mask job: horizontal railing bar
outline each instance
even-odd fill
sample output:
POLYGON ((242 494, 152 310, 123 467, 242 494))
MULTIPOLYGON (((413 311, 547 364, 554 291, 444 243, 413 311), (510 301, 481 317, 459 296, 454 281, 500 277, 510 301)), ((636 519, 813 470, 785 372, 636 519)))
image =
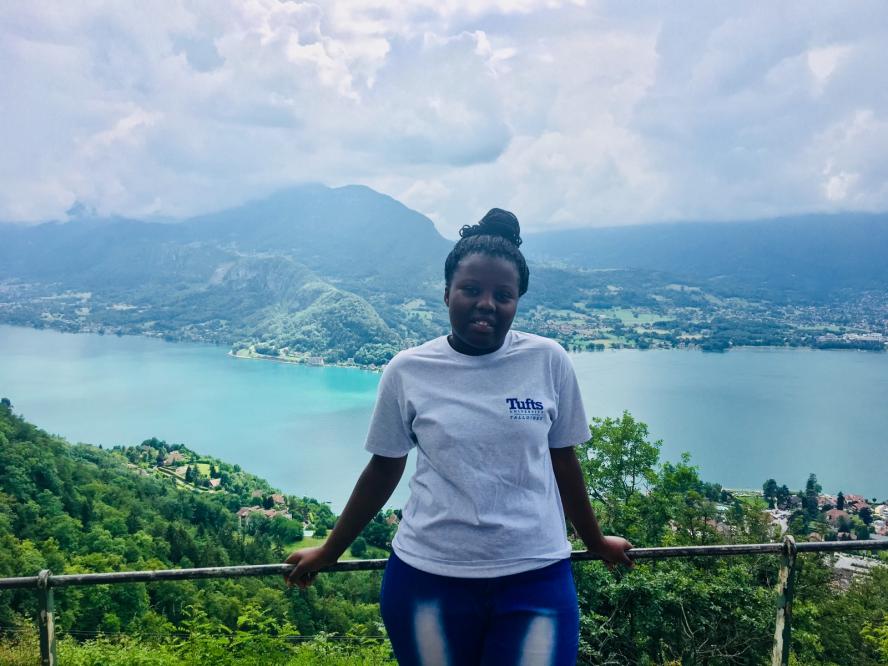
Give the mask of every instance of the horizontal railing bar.
POLYGON ((22 577, 0 578, 0 589, 37 588, 37 576, 29 576, 27 577, 22 577))
POLYGON ((883 540, 857 541, 853 548, 847 548, 843 547, 847 542, 804 542, 795 544, 797 552, 839 552, 859 550, 888 550, 888 539, 883 540))
MULTIPOLYGON (((100 573, 50 575, 48 585, 55 588, 60 587, 108 584, 239 577, 282 576, 293 568, 290 564, 267 564, 236 566, 100 573)), ((634 548, 627 554, 634 560, 653 560, 683 557, 714 557, 747 555, 780 554, 785 547, 782 543, 740 544, 701 546, 634 548)), ((849 542, 809 542, 796 544, 796 552, 844 552, 866 550, 888 550, 888 539, 849 542)), ((384 569, 387 559, 350 560, 337 563, 322 570, 326 573, 373 570, 384 569)), ((36 588, 38 584, 38 576, 0 578, 0 589, 36 588)), ((571 555, 571 561, 599 560, 600 556, 584 551, 574 551, 571 555)))

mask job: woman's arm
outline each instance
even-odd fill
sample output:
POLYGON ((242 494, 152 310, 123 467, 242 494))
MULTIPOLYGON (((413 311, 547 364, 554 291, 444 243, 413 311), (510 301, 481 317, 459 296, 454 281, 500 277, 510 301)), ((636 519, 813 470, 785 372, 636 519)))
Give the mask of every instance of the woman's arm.
POLYGON ((404 471, 407 457, 391 458, 378 455, 373 455, 358 480, 345 507, 336 524, 325 543, 319 547, 302 549, 294 552, 286 559, 286 563, 296 565, 285 579, 289 586, 295 584, 304 589, 313 581, 313 573, 336 562, 346 549, 388 500, 398 483, 404 471))
POLYGON ((589 551, 599 555, 609 565, 619 563, 630 567, 634 564, 625 552, 633 547, 627 540, 621 537, 603 535, 589 501, 581 469, 573 447, 550 449, 554 473, 558 486, 565 514, 578 533, 589 551))

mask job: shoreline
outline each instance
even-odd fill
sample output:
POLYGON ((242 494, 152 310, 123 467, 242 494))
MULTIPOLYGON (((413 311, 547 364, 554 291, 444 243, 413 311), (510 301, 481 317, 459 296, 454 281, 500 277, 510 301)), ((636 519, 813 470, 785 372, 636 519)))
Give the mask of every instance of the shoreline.
MULTIPOLYGON (((873 451, 885 446, 884 380, 887 355, 811 354, 788 349, 764 349, 719 356, 690 353, 571 355, 584 390, 589 415, 617 415, 626 407, 668 443, 664 458, 675 460, 681 450, 690 451, 704 478, 719 478, 726 486, 755 488, 769 476, 795 487, 804 483, 802 472, 817 471, 824 488, 856 488, 860 494, 885 496, 885 478, 872 466, 854 464, 847 441, 860 439, 853 449, 873 451), (799 403, 800 393, 788 394, 780 387, 793 377, 806 378, 804 396, 828 396, 829 403, 799 403), (693 370, 695 379, 678 392, 664 393, 637 389, 636 382, 675 389, 676 373, 683 369, 693 370), (722 420, 701 423, 685 399, 700 400, 722 420), (730 452, 749 448, 743 425, 755 425, 757 442, 765 438, 771 443, 739 456, 730 452), (811 405, 840 405, 849 422, 837 425, 811 405), (719 393, 701 394, 699 389, 711 386, 728 390, 718 402, 709 401, 719 393), (744 382, 748 371, 767 371, 759 383, 744 382), (770 396, 792 411, 778 413, 770 396), (821 451, 831 451, 828 463, 818 463, 821 451), (823 429, 836 434, 828 445, 822 435, 823 429), (809 391, 811 377, 824 384, 809 391), (806 451, 802 462, 789 453, 806 451), (723 371, 742 372, 737 381, 723 371), (788 416, 803 429, 785 425, 788 416), (703 429, 713 428, 718 437, 705 435, 703 429), (727 472, 726 453, 735 456, 727 472), (774 376, 775 366, 789 374, 774 376), (746 475, 753 465, 757 473, 746 475), (825 422, 811 425, 812 418, 825 422)), ((184 440, 223 459, 243 462, 240 440, 256 436, 268 441, 259 464, 249 467, 281 487, 291 487, 267 452, 277 445, 279 432, 262 424, 279 419, 301 437, 317 437, 319 432, 342 451, 366 425, 353 415, 362 409, 369 411, 379 374, 303 371, 269 364, 233 365, 219 347, 206 345, 163 346, 139 336, 123 340, 85 336, 81 338, 23 327, 4 327, 0 332, 4 345, 4 391, 18 408, 75 441, 91 441, 109 446, 154 435, 173 441, 184 440), (324 402, 322 412, 293 404, 284 389, 313 400, 326 388, 345 391, 346 402, 324 402), (131 405, 117 401, 121 393, 96 393, 90 385, 78 389, 81 377, 96 377, 131 391, 128 399, 144 405, 128 414, 131 405), (247 413, 227 416, 220 422, 196 427, 188 409, 205 418, 217 410, 238 412, 247 404, 247 413), (143 423, 146 405, 162 411, 163 421, 143 423), (96 398, 74 410, 71 397, 85 393, 96 398), (106 362, 112 359, 135 362, 117 369, 106 362), (184 408, 179 395, 188 395, 193 407, 184 408), (344 417, 328 416, 343 408, 344 417), (209 378, 224 378, 217 387, 209 378), (254 387, 268 389, 260 397, 254 387), (255 404, 274 411, 259 412, 255 404), (301 387, 313 387, 311 396, 301 387)))
POLYGON ((324 362, 320 364, 309 363, 304 360, 295 358, 284 358, 260 354, 253 352, 247 355, 241 355, 229 349, 226 355, 232 358, 244 360, 270 361, 316 368, 334 367, 339 368, 361 370, 367 372, 380 373, 384 370, 385 366, 366 366, 355 363, 348 363, 340 362, 330 363, 324 362))
MULTIPOLYGON (((37 331, 47 331, 70 335, 94 335, 114 338, 127 337, 151 339, 170 344, 180 344, 203 345, 215 348, 227 348, 226 355, 235 359, 268 361, 322 368, 329 367, 355 369, 375 373, 381 373, 386 366, 364 365, 353 362, 332 362, 310 363, 303 359, 265 355, 254 352, 244 355, 234 352, 230 344, 206 340, 178 339, 144 333, 131 333, 64 330, 50 326, 32 326, 25 324, 13 324, 0 321, 0 326, 6 326, 37 331)), ((573 351, 565 347, 569 354, 592 353, 615 353, 627 351, 642 352, 683 351, 710 354, 724 354, 736 350, 788 351, 839 352, 888 353, 888 346, 878 349, 845 348, 841 347, 829 348, 822 348, 810 346, 770 345, 739 345, 720 350, 711 350, 703 349, 698 345, 688 345, 640 349, 636 347, 605 348, 600 350, 588 349, 573 351)), ((557 338, 549 338, 557 341, 564 346, 557 338)))
MULTIPOLYGON (((652 353, 670 351, 719 355, 729 353, 733 351, 766 351, 770 352, 781 351, 832 352, 853 352, 871 354, 888 353, 888 349, 877 350, 849 348, 823 349, 814 347, 800 346, 754 345, 739 345, 723 350, 705 350, 695 346, 679 347, 669 347, 641 349, 633 347, 624 347, 617 349, 609 348, 601 350, 581 350, 573 351, 565 349, 568 354, 599 354, 629 352, 646 353, 652 353)), ((254 353, 247 355, 240 355, 230 349, 226 354, 233 358, 247 360, 269 361, 320 368, 331 367, 354 369, 377 373, 381 373, 387 365, 377 366, 366 366, 355 363, 336 362, 319 364, 312 364, 300 359, 276 357, 254 353)))

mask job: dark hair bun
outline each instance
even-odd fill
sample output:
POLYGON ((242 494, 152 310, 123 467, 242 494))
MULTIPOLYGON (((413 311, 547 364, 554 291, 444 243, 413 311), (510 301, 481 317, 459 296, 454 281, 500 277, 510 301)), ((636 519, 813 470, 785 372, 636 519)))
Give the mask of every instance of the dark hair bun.
POLYGON ((499 236, 513 243, 516 247, 520 247, 522 240, 520 236, 520 227, 517 217, 511 212, 497 208, 493 208, 475 225, 466 225, 461 228, 459 234, 461 238, 484 235, 499 236))

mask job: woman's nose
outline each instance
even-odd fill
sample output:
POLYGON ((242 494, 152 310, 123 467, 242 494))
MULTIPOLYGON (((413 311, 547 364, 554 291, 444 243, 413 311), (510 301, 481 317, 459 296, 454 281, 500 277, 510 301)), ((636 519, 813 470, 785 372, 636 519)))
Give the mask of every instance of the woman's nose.
POLYGON ((492 294, 488 293, 481 293, 475 306, 479 309, 491 310, 495 310, 495 304, 494 299, 492 294))

